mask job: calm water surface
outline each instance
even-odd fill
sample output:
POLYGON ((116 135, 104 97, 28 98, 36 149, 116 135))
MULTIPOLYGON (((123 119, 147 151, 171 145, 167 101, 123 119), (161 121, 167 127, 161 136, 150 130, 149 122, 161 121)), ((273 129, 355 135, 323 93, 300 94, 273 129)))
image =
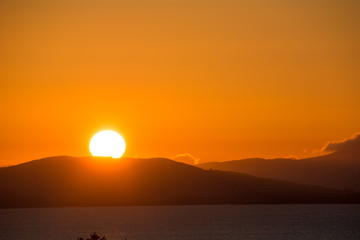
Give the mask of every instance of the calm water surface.
POLYGON ((312 239, 317 240, 324 239, 328 240, 333 239, 360 240, 360 205, 214 205, 204 205, 200 206, 146 206, 124 207, 72 208, 9 209, 0 209, 0 240, 26 240, 30 239, 43 240, 75 240, 79 237, 89 237, 90 233, 95 231, 100 235, 105 235, 108 240, 159 240, 214 240, 269 239, 312 239))

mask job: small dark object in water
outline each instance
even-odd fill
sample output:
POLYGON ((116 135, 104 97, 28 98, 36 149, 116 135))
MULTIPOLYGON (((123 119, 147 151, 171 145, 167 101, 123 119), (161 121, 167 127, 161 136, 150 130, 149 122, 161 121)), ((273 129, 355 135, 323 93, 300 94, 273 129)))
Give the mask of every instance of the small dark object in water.
MULTIPOLYGON (((85 240, 106 240, 106 238, 104 235, 101 239, 100 237, 101 236, 98 236, 95 232, 89 236, 91 237, 85 240)), ((84 240, 84 238, 78 238, 78 240, 84 240)))

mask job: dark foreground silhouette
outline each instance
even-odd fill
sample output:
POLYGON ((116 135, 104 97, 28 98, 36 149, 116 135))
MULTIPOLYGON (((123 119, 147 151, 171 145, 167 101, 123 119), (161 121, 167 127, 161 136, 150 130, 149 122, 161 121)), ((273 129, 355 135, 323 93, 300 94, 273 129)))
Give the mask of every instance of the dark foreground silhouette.
POLYGON ((360 194, 349 191, 297 184, 278 180, 261 178, 239 173, 210 170, 205 170, 192 166, 162 158, 144 159, 121 159, 117 160, 86 157, 82 158, 70 157, 53 157, 4 168, 0 168, 0 207, 4 208, 11 207, 50 207, 73 206, 116 206, 127 205, 210 204, 265 204, 288 203, 360 203, 360 194))
MULTIPOLYGON (((87 238, 86 240, 103 240, 107 240, 105 236, 101 237, 95 233, 91 234, 90 233, 90 238, 87 238)), ((84 240, 86 239, 82 238, 83 237, 79 238, 77 239, 79 240, 84 240)), ((127 238, 123 239, 126 240, 127 240, 127 238)))
MULTIPOLYGON (((87 240, 106 240, 106 238, 104 235, 102 238, 95 233, 94 233, 90 235, 90 238, 85 239, 87 240)), ((78 240, 84 240, 84 238, 78 238, 78 240)))

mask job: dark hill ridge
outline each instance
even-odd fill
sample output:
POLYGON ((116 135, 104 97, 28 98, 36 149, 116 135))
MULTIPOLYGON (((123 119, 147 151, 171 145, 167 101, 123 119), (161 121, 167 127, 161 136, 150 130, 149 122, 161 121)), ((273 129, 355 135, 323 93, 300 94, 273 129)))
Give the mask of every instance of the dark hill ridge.
POLYGON ((79 158, 62 156, 47 158, 0 169, 0 207, 49 207, 72 206, 104 206, 137 205, 188 204, 226 204, 269 203, 333 203, 360 202, 359 196, 349 191, 343 191, 319 187, 296 184, 278 180, 260 178, 232 172, 205 170, 192 166, 162 158, 144 159, 133 159, 127 158, 116 160, 87 157, 79 158))
POLYGON ((279 179, 298 183, 302 184, 315 185, 333 188, 344 189, 352 189, 360 192, 360 156, 357 154, 338 152, 337 152, 326 155, 312 158, 300 159, 299 160, 282 158, 276 159, 267 159, 257 158, 220 162, 213 162, 196 165, 199 167, 205 169, 214 169, 226 171, 231 171, 249 174, 254 176, 279 179))

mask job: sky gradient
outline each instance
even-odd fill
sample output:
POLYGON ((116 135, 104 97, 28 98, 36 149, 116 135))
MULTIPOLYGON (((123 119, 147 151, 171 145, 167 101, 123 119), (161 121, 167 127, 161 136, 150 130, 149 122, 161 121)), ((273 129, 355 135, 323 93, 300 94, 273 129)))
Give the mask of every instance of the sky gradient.
POLYGON ((127 144, 126 157, 171 157, 181 154, 191 154, 201 162, 230 160, 251 157, 284 157, 292 155, 304 157, 318 154, 327 141, 347 138, 360 131, 360 14, 360 1, 339 0, 243 1, 184 1, 136 0, 40 1, 10 0, 0 2, 0 166, 56 155, 89 156, 88 144, 92 136, 100 130, 113 129, 123 136, 127 144))

